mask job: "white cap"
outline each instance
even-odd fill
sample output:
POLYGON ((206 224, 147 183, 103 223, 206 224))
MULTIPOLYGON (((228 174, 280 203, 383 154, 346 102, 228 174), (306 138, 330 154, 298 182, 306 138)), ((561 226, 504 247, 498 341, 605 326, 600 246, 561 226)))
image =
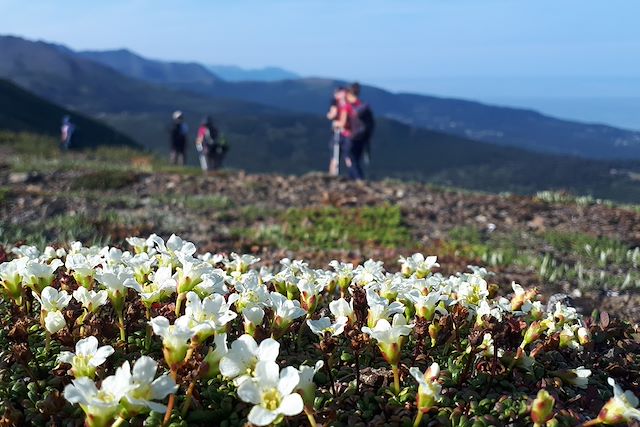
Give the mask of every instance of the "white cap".
POLYGON ((178 110, 177 110, 172 114, 173 120, 177 120, 179 118, 183 116, 183 115, 182 111, 178 110))

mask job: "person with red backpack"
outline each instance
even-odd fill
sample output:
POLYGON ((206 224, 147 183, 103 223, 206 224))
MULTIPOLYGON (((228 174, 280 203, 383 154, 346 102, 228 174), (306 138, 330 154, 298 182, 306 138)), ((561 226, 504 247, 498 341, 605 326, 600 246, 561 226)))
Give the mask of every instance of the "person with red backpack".
POLYGON ((220 133, 214 123, 212 117, 208 116, 203 119, 197 133, 196 142, 196 148, 199 154, 200 163, 202 169, 205 173, 209 171, 219 169, 226 154, 228 147, 224 138, 220 133))
POLYGON ((346 99, 346 106, 344 110, 343 133, 346 140, 346 163, 348 167, 348 171, 350 179, 359 180, 364 179, 364 174, 362 168, 362 160, 365 153, 369 155, 371 139, 375 126, 375 121, 370 106, 359 99, 360 91, 360 84, 354 83, 348 88, 346 99))

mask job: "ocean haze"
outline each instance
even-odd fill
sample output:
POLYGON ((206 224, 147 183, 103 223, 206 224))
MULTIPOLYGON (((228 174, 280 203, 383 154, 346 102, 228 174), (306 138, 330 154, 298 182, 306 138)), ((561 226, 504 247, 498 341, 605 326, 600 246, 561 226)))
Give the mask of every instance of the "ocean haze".
POLYGON ((640 129, 640 77, 634 76, 452 76, 406 76, 386 77, 373 75, 366 78, 368 82, 396 91, 466 99, 510 107, 526 108, 557 117, 591 123, 598 123, 636 130, 640 129))

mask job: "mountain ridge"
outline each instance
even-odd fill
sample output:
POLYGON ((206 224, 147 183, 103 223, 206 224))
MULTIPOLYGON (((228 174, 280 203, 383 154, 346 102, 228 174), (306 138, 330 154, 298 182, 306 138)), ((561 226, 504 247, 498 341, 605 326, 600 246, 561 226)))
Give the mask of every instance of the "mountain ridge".
MULTIPOLYGON (((77 55, 64 53, 57 46, 0 38, 0 49, 4 54, 4 61, 0 61, 0 74, 43 97, 99 118, 155 152, 162 154, 167 152, 170 114, 175 109, 183 109, 191 130, 188 156, 195 165, 195 147, 193 143, 193 131, 201 117, 211 113, 231 144, 227 165, 253 172, 301 173, 326 169, 329 155, 329 124, 321 114, 298 112, 226 97, 200 94, 128 77, 108 67, 77 55)), ((528 193, 549 189, 565 189, 576 193, 629 201, 640 200, 640 190, 628 175, 611 175, 611 169, 640 170, 640 162, 599 161, 527 151, 523 149, 476 141, 460 136, 410 126, 381 117, 378 121, 373 148, 373 159, 367 174, 373 178, 389 177, 423 181, 494 192, 509 191, 528 193)))

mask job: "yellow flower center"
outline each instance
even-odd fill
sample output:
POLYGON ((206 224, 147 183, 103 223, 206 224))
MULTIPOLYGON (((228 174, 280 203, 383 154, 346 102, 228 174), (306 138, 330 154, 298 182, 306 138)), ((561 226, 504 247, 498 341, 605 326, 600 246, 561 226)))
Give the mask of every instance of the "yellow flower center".
POLYGON ((275 411, 280 405, 281 400, 281 396, 276 388, 271 388, 264 392, 262 396, 263 406, 267 409, 271 411, 275 411))

